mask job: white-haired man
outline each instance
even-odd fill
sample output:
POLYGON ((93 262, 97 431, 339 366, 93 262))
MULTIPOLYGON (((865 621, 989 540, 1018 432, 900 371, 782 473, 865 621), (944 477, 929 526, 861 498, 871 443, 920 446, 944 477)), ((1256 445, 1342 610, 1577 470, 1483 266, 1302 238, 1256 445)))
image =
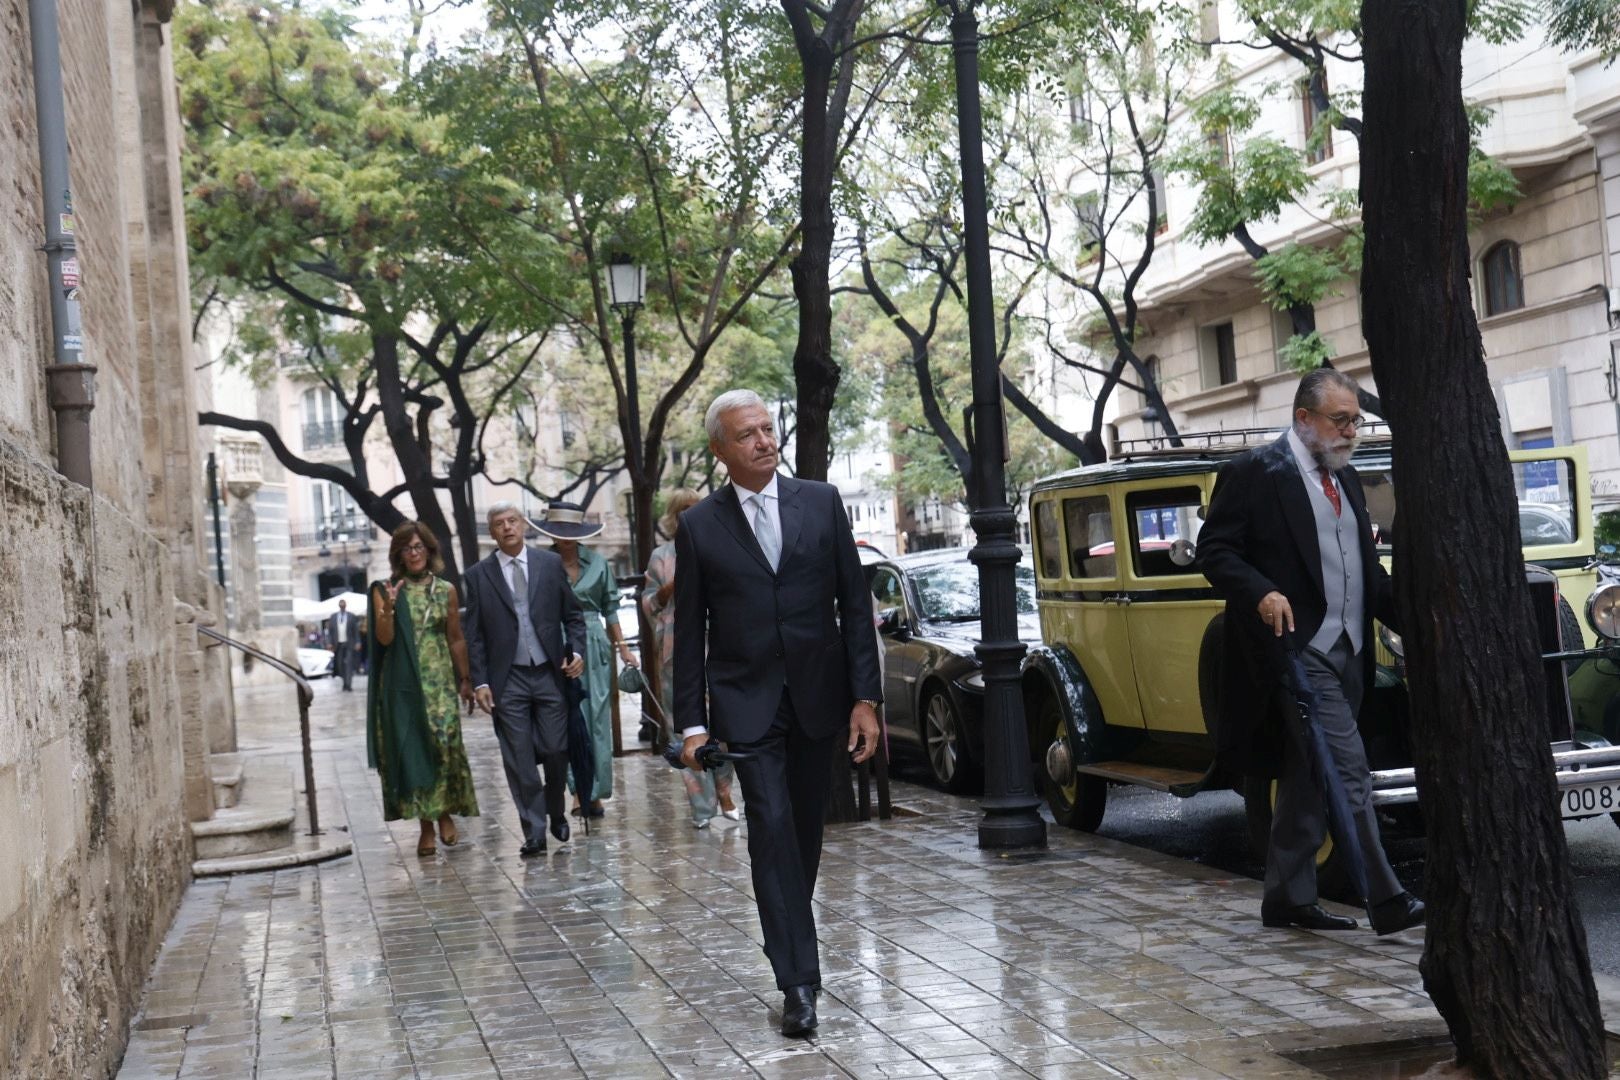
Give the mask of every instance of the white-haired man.
POLYGON ((462 624, 467 644, 474 697, 480 707, 493 715, 508 783, 522 823, 524 841, 519 854, 526 858, 546 851, 546 817, 558 842, 569 840, 564 785, 567 762, 567 711, 561 677, 576 678, 583 671, 586 623, 557 553, 530 548, 523 541, 529 522, 513 503, 497 502, 487 511, 487 525, 498 550, 466 571, 464 587, 466 614, 462 624), (536 762, 544 763, 544 781, 536 762))
POLYGON ((713 735, 751 756, 735 764, 746 802, 749 856, 766 951, 784 998, 782 1032, 788 1036, 807 1035, 817 1026, 814 995, 821 978, 811 899, 819 866, 825 796, 834 740, 843 732, 856 761, 866 760, 876 748, 881 681, 872 624, 871 599, 841 497, 832 485, 780 476, 774 426, 762 399, 750 390, 733 390, 716 398, 705 415, 711 451, 727 468, 730 482, 681 515, 676 538, 674 645, 674 726, 684 736, 683 761, 696 768, 695 750, 713 735))

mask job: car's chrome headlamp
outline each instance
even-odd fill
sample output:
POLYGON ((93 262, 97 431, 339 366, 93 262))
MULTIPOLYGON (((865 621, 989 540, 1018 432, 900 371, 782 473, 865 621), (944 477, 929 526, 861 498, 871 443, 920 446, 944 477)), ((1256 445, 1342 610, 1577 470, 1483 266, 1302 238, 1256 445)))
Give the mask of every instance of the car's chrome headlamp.
POLYGON ((1620 639, 1620 585, 1608 584, 1596 588, 1588 599, 1586 606, 1586 617, 1589 624, 1600 637, 1610 640, 1620 639))
POLYGON ((1398 659, 1404 660, 1404 647, 1401 637, 1388 627, 1380 624, 1378 628, 1379 640, 1390 653, 1398 659))

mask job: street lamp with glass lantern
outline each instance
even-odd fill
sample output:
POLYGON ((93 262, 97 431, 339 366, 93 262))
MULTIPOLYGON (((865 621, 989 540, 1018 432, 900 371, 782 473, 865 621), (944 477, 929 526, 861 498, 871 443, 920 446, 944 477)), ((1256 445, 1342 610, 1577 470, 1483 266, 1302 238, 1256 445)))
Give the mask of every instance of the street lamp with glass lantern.
MULTIPOLYGON (((640 425, 635 349, 634 322, 636 312, 644 305, 644 269, 621 251, 610 256, 607 271, 611 307, 620 314, 624 337, 625 388, 627 397, 629 437, 626 441, 626 459, 634 487, 641 480, 642 433, 640 425)), ((634 514, 635 501, 632 496, 630 528, 632 570, 639 570, 639 550, 638 523, 634 514)))

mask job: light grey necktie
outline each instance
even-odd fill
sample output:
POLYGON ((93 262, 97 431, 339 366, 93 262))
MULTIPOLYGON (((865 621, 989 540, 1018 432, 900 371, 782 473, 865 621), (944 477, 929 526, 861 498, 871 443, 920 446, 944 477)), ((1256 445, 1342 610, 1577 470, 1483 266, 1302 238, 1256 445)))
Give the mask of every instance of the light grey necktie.
POLYGON ((766 507, 766 496, 762 493, 757 493, 750 496, 750 500, 753 504, 753 530, 767 561, 773 570, 778 568, 781 544, 776 524, 768 513, 766 507))
POLYGON ((527 579, 524 565, 525 559, 519 556, 511 561, 513 592, 526 608, 527 590, 527 579))

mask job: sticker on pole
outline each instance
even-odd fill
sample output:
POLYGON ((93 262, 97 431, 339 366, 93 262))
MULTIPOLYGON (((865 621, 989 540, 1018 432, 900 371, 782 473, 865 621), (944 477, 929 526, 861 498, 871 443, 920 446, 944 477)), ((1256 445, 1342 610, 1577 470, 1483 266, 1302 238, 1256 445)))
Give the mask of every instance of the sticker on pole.
POLYGON ((64 350, 82 353, 83 349, 82 336, 77 334, 68 334, 63 336, 62 341, 62 346, 64 350))
POLYGON ((71 213, 63 213, 59 215, 59 231, 64 235, 74 235, 76 228, 75 216, 71 213))
POLYGON ((65 258, 61 264, 61 284, 66 289, 72 289, 78 287, 80 280, 79 265, 76 258, 65 258))

